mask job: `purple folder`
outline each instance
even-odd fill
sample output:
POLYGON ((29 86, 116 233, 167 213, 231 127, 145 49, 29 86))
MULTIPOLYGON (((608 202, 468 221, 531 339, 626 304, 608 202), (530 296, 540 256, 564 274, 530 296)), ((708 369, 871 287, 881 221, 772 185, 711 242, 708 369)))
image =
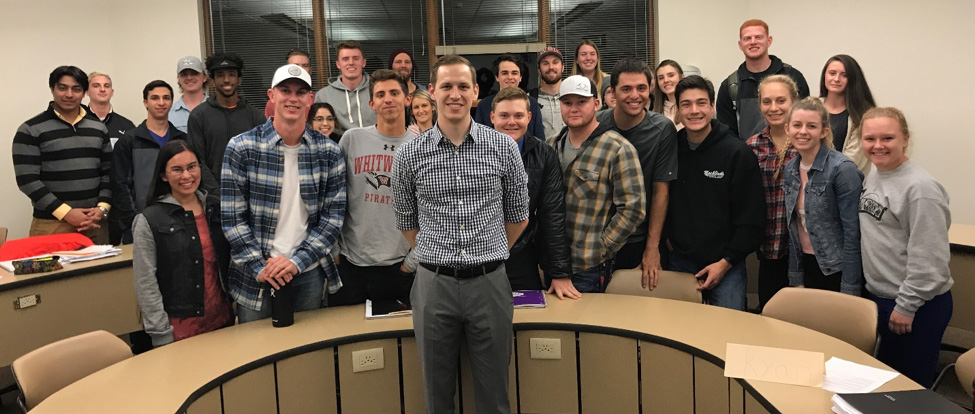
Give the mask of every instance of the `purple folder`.
POLYGON ((542 308, 546 307, 546 301, 544 292, 540 290, 516 290, 512 292, 514 305, 514 308, 542 308))

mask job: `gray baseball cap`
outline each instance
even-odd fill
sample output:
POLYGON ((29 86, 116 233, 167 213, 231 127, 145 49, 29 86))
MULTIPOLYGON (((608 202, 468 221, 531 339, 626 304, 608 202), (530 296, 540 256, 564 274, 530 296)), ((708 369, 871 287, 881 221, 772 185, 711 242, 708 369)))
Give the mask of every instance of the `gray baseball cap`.
POLYGON ((183 70, 188 69, 192 70, 198 73, 203 73, 204 69, 203 64, 199 58, 194 56, 185 56, 178 61, 177 68, 177 74, 181 73, 183 70))

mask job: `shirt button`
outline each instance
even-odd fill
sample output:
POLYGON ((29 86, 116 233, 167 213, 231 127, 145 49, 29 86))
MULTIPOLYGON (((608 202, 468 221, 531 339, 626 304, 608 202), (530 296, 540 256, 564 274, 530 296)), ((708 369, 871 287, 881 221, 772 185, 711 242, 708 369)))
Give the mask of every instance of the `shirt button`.
POLYGON ((461 249, 460 252, 460 254, 464 255, 465 253, 466 255, 466 251, 463 249, 461 249))
POLYGON ((195 264, 199 264, 199 260, 195 260, 194 262, 195 264))
POLYGON ((460 200, 459 199, 458 204, 463 204, 463 202, 464 201, 460 200))
POLYGON ((200 288, 200 285, 196 285, 196 288, 200 288))
POLYGON ((168 230, 172 232, 173 230, 174 232, 174 227, 173 229, 172 227, 168 230))
POLYGON ((455 150, 454 153, 456 155, 460 154, 459 153, 459 151, 455 150))
POLYGON ((196 240, 196 237, 195 236, 191 236, 192 241, 193 240, 196 240))
POLYGON ((466 227, 462 224, 460 226, 461 231, 462 230, 466 227))
POLYGON ((462 178, 458 175, 457 177, 456 175, 456 179, 459 180, 462 178))

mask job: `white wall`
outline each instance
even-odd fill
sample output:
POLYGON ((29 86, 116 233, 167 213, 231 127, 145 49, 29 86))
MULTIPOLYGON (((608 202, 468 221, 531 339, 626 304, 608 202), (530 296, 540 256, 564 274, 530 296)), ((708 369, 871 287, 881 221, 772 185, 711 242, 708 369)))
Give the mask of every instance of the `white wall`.
POLYGON ((112 75, 115 90, 114 109, 137 124, 146 118, 141 95, 142 88, 151 80, 160 79, 167 81, 177 89, 175 67, 181 56, 202 54, 198 0, 89 0, 80 2, 64 0, 13 0, 4 2, 0 20, 0 57, 0 78, 6 81, 0 113, 0 194, 2 201, 0 212, 0 225, 10 229, 9 238, 26 237, 31 217, 30 200, 16 186, 11 157, 12 138, 20 124, 44 110, 51 98, 47 77, 56 66, 67 64, 77 66, 87 72, 97 70, 112 75))
POLYGON ((658 9, 660 57, 698 66, 717 85, 743 61, 736 44, 738 28, 746 19, 760 18, 768 22, 773 42, 770 51, 803 72, 814 94, 818 94, 820 73, 826 60, 833 55, 843 53, 853 56, 861 64, 878 105, 899 107, 905 113, 911 127, 914 147, 911 158, 934 175, 949 192, 954 223, 975 224, 975 193, 970 171, 966 169, 975 153, 975 139, 969 131, 975 85, 968 76, 975 67, 975 50, 970 43, 975 37, 975 29, 970 20, 975 14, 975 1, 933 0, 922 3, 903 0, 864 0, 858 1, 824 0, 797 2, 762 0, 656 0, 658 9))

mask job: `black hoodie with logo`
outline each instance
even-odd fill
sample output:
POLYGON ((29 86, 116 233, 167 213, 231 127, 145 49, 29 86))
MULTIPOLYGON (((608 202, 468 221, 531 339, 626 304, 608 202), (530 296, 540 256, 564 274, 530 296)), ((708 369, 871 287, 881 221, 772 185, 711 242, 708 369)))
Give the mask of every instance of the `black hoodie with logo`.
POLYGON ((727 126, 716 120, 712 120, 710 133, 694 151, 689 147, 686 128, 678 132, 678 179, 671 184, 665 235, 675 251, 686 256, 701 266, 705 266, 727 257, 735 264, 757 249, 763 240, 766 215, 766 202, 757 158, 744 141, 739 140, 727 126))

